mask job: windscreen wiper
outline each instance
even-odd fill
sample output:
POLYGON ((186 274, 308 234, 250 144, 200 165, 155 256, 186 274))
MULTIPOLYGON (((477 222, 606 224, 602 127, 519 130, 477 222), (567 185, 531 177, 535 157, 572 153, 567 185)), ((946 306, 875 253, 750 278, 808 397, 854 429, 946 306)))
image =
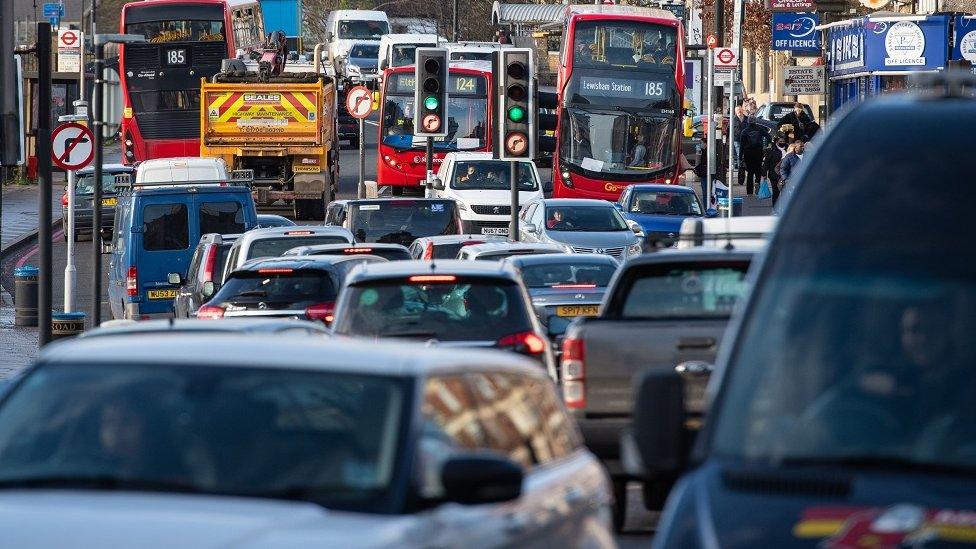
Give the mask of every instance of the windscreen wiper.
POLYGON ((178 482, 149 479, 129 478, 112 475, 53 475, 17 478, 0 479, 0 489, 29 489, 66 488, 100 490, 117 490, 150 491, 192 493, 203 493, 203 489, 193 484, 178 482))
POLYGON ((809 466, 842 467, 919 472, 929 472, 951 474, 976 475, 976 465, 967 465, 916 460, 899 456, 893 456, 862 454, 851 454, 853 455, 785 457, 775 462, 779 465, 804 467, 809 466))

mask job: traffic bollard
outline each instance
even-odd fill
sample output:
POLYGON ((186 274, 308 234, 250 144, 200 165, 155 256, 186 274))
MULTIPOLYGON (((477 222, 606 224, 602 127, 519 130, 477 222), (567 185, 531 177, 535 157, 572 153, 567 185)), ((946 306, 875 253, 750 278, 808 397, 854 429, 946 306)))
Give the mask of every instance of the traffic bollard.
POLYGON ((85 319, 85 312, 53 312, 51 325, 52 341, 65 338, 73 337, 84 331, 85 319))
POLYGON ((27 265, 14 269, 15 287, 15 326, 29 326, 34 327, 38 326, 38 284, 39 270, 36 266, 27 265))

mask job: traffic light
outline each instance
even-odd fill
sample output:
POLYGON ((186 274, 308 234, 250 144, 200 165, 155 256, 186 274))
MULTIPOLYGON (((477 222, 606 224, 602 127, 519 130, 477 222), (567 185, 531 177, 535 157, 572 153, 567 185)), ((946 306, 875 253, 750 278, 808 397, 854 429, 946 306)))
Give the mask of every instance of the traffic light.
POLYGON ((446 137, 448 124, 447 115, 448 91, 449 53, 445 48, 417 48, 415 62, 415 97, 414 135, 421 137, 446 137))
POLYGON ((535 106, 533 50, 528 48, 507 48, 499 51, 500 59, 495 72, 497 96, 496 102, 498 115, 497 124, 499 129, 495 143, 496 157, 503 160, 530 160, 534 158, 536 145, 535 124, 536 113, 535 106))

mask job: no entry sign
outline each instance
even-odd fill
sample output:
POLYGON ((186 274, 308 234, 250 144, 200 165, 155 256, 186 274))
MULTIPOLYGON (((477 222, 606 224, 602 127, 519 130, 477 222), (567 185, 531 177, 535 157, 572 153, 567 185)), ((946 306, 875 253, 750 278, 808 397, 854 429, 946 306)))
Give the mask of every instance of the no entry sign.
POLYGON ((77 170, 85 167, 91 163, 94 155, 94 136, 90 129, 73 121, 59 125, 52 133, 52 161, 61 168, 67 170, 77 170))
POLYGON ((360 119, 368 117, 372 111, 372 102, 371 93, 369 89, 363 86, 357 86, 352 88, 347 92, 346 101, 346 108, 349 114, 355 118, 360 119))

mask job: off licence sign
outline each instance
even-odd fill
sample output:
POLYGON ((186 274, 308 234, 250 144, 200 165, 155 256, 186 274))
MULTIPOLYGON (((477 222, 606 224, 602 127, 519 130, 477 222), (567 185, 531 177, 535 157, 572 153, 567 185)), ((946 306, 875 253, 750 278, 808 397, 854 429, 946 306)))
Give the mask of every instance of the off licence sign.
POLYGON ((784 86, 786 95, 816 95, 825 93, 824 70, 824 66, 817 66, 813 67, 784 67, 784 86))

